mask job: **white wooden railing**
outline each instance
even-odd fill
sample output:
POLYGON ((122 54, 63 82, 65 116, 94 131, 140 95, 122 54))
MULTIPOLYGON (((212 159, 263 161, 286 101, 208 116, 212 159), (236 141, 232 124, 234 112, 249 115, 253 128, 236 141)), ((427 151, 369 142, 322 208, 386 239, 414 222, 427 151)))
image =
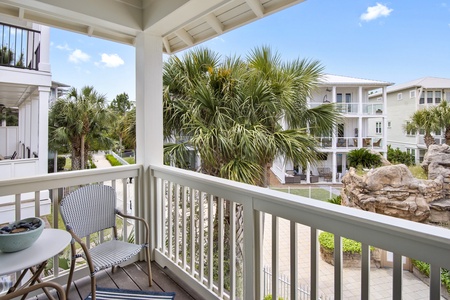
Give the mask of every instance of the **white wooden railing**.
MULTIPOLYGON (((341 238, 345 237, 362 242, 361 299, 369 299, 370 253, 370 246, 393 252, 394 260, 392 291, 392 299, 402 299, 402 256, 418 259, 431 264, 430 299, 440 299, 440 268, 448 268, 450 264, 450 230, 417 223, 309 199, 263 188, 246 185, 175 168, 154 166, 151 170, 153 175, 152 184, 155 188, 155 207, 157 243, 154 256, 157 262, 174 270, 178 276, 208 299, 218 298, 233 299, 262 299, 263 243, 267 242, 262 240, 263 213, 270 214, 272 219, 272 267, 274 275, 278 279, 279 244, 278 221, 282 218, 290 221, 290 259, 292 267, 298 265, 297 247, 302 241, 297 239, 297 223, 310 227, 311 240, 316 241, 320 230, 334 233, 335 249, 342 249, 341 238), (240 279, 236 275, 236 268, 239 228, 243 231, 243 256, 242 297, 240 297, 239 285, 240 279), (227 242, 231 246, 231 251, 226 258, 224 249, 227 242), (225 230, 230 230, 230 241, 224 240, 225 230), (230 273, 225 272, 226 262, 230 262, 230 273), (229 222, 223 222, 228 211, 229 222), (239 218, 242 218, 243 229, 239 225, 239 218), (218 214, 217 225, 212 221, 218 214), (219 275, 217 279, 211 274, 215 272, 219 275), (225 289, 225 281, 230 282, 225 289), (215 226, 217 231, 209 230, 215 226), (190 253, 196 253, 193 259, 190 253), (215 244, 217 250, 213 252, 215 244)), ((319 299, 319 248, 317 242, 311 242, 310 247, 310 275, 311 299, 319 299)), ((334 299, 344 299, 343 290, 342 251, 334 251, 334 299)), ((292 285, 289 299, 298 299, 298 287, 297 280, 300 270, 294 267, 290 274, 292 285)), ((278 299, 276 279, 272 288, 272 299, 278 299)))
MULTIPOLYGON (((42 210, 40 203, 42 194, 50 194, 53 216, 53 220, 49 219, 53 228, 58 228, 59 204, 59 200, 72 189, 76 188, 82 185, 94 183, 101 183, 115 187, 118 195, 117 207, 126 213, 142 216, 144 212, 140 210, 142 206, 139 202, 139 192, 142 186, 139 179, 142 172, 142 166, 138 165, 120 166, 119 167, 66 172, 4 180, 0 180, 0 197, 13 197, 14 219, 7 220, 10 222, 24 218, 22 214, 24 206, 29 206, 34 203, 34 216, 41 216, 45 214, 42 210), (128 184, 130 178, 134 178, 132 186, 128 184), (26 200, 23 195, 27 195, 26 200)), ((52 275, 48 276, 45 280, 54 280, 62 284, 66 284, 68 272, 58 268, 58 257, 54 257, 52 275)), ((88 270, 83 264, 75 270, 74 279, 75 280, 88 275, 88 270)), ((123 226, 121 233, 123 239, 127 239, 131 231, 130 226, 123 226)), ((143 228, 135 228, 136 243, 143 239, 140 234, 143 228)), ((104 237, 101 233, 99 238, 103 239, 104 237)))
MULTIPOLYGON (((370 245, 395 253, 392 286, 392 299, 402 299, 402 256, 418 259, 431 264, 431 282, 429 291, 430 299, 440 299, 440 268, 450 269, 450 230, 412 222, 297 196, 264 188, 252 186, 166 166, 153 166, 149 169, 150 181, 144 180, 141 165, 132 165, 122 167, 52 174, 41 176, 0 181, 0 196, 17 195, 27 192, 53 191, 63 187, 74 186, 96 182, 116 182, 116 188, 122 187, 126 192, 126 179, 134 176, 134 213, 148 218, 153 232, 152 258, 158 263, 169 268, 186 284, 208 299, 262 299, 264 295, 263 288, 263 271, 264 245, 267 241, 263 240, 264 216, 271 221, 271 267, 275 278, 279 278, 280 244, 279 225, 281 220, 289 220, 288 246, 291 265, 290 274, 291 289, 289 299, 298 299, 298 278, 300 273, 309 273, 310 299, 318 299, 320 294, 319 275, 319 250, 317 238, 320 231, 327 231, 334 234, 335 249, 342 249, 342 236, 362 242, 362 259, 360 291, 361 299, 369 299, 370 289, 370 245), (298 269, 298 246, 304 242, 298 239, 297 231, 300 226, 310 228, 309 258, 311 262, 308 271, 298 269), (142 197, 144 188, 149 192, 150 200, 142 197), (144 182, 151 184, 144 187, 144 182)), ((334 299, 344 299, 342 251, 334 251, 334 299)), ((66 273, 55 267, 53 271, 55 280, 64 284, 66 273)), ((273 280, 272 299, 278 299, 277 280, 273 280)), ((57 212, 57 195, 53 199, 53 210, 57 212)), ((127 209, 127 199, 123 200, 123 209, 127 209)), ((80 269, 75 278, 85 275, 80 269)), ((20 213, 20 198, 16 203, 20 213)), ((136 240, 140 238, 138 229, 136 240)), ((58 226, 55 220, 53 226, 58 226)))

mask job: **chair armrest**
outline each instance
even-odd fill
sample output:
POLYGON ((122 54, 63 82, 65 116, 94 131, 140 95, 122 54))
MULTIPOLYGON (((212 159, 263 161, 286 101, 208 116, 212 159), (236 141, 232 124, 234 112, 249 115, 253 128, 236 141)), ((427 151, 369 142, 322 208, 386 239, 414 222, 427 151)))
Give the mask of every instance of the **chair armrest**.
POLYGON ((17 290, 11 293, 5 295, 0 298, 3 300, 10 300, 20 296, 22 296, 39 289, 49 288, 53 288, 54 289, 58 292, 59 298, 59 299, 64 300, 66 300, 65 292, 62 286, 54 282, 41 282, 25 288, 17 290))
POLYGON ((148 244, 149 244, 150 239, 149 234, 150 232, 148 222, 144 219, 143 218, 130 215, 125 214, 118 210, 117 210, 116 214, 124 218, 127 218, 143 222, 146 232, 146 239, 145 243, 148 244))

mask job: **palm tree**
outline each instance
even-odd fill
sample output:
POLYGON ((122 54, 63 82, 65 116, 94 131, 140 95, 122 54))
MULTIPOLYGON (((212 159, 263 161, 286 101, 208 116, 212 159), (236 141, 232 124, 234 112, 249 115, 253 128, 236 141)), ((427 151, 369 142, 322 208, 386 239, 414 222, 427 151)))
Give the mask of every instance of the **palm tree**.
POLYGON ((442 101, 439 105, 432 108, 431 109, 432 116, 433 120, 437 123, 437 127, 440 129, 445 129, 445 136, 446 144, 450 146, 450 106, 448 102, 446 101, 442 101))
MULTIPOLYGON (((252 51, 245 60, 238 57, 229 57, 221 61, 219 55, 207 49, 199 48, 186 53, 181 59, 173 55, 164 65, 163 81, 164 87, 164 136, 167 142, 164 147, 165 161, 174 163, 180 167, 188 166, 188 147, 194 149, 200 155, 202 172, 211 175, 255 185, 266 186, 270 166, 277 155, 282 155, 300 164, 318 161, 318 152, 316 140, 307 130, 308 125, 312 134, 330 131, 340 118, 332 104, 311 109, 306 106, 307 98, 320 79, 323 68, 317 61, 297 60, 287 63, 282 62, 280 56, 267 47, 260 47, 252 51), (290 129, 284 129, 281 123, 286 123, 290 129)), ((242 207, 238 205, 236 210, 237 226, 237 253, 238 261, 242 261, 242 207)))
POLYGON ((424 108, 416 111, 411 117, 411 121, 404 126, 404 130, 407 132, 416 132, 420 130, 424 130, 425 134, 424 135, 424 141, 428 149, 430 145, 435 144, 435 140, 431 133, 436 131, 440 129, 439 125, 436 118, 433 113, 432 109, 428 109, 424 108))
POLYGON ((244 61, 238 57, 227 58, 221 62, 218 55, 207 49, 199 48, 189 52, 181 59, 175 56, 170 58, 164 66, 163 82, 165 87, 164 100, 164 132, 166 140, 172 142, 165 145, 166 159, 184 159, 187 146, 194 148, 200 155, 202 172, 215 176, 256 185, 265 186, 269 166, 278 154, 304 165, 318 160, 318 152, 316 142, 306 129, 308 125, 311 133, 329 132, 337 122, 339 116, 331 103, 311 109, 306 106, 307 98, 320 79, 323 68, 317 61, 299 60, 284 64, 277 53, 273 53, 267 46, 254 49, 244 61), (290 129, 285 129, 279 124, 283 119, 290 129))
POLYGON ((88 151, 92 149, 97 149, 105 147, 110 147, 111 141, 107 135, 107 126, 110 116, 105 105, 105 96, 98 94, 93 87, 84 86, 79 93, 74 87, 70 90, 65 99, 58 99, 51 109, 49 115, 49 122, 50 148, 56 144, 65 145, 69 145, 72 155, 72 170, 84 169, 87 167, 88 157, 88 151))

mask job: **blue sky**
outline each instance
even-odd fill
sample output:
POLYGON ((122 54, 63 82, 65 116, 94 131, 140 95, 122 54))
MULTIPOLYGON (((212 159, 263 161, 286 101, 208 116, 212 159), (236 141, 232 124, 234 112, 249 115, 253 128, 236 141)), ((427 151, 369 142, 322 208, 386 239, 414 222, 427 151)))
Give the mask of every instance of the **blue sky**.
MULTIPOLYGON (((325 73, 400 83, 426 76, 450 78, 450 1, 418 0, 383 2, 360 0, 310 0, 242 27, 206 42, 201 45, 209 48, 224 56, 237 54, 244 57, 254 48, 263 45, 268 45, 280 54, 284 61, 299 58, 307 58, 320 61, 325 68, 325 73)), ((51 60, 53 80, 68 84, 78 89, 86 85, 91 85, 110 100, 120 93, 127 92, 131 99, 135 99, 135 52, 133 47, 55 29, 51 29, 51 60)))

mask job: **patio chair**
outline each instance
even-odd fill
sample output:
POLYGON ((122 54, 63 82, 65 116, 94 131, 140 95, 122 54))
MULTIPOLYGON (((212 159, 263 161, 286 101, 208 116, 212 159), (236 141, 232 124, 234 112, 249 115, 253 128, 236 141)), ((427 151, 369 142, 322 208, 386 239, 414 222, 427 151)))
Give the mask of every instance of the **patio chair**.
POLYGON ((94 184, 85 186, 78 189, 64 197, 60 204, 60 211, 67 230, 72 236, 71 249, 72 253, 71 258, 71 264, 66 291, 67 298, 77 258, 81 257, 85 259, 89 268, 91 280, 91 287, 92 299, 95 300, 96 281, 95 276, 98 271, 112 267, 113 272, 115 267, 131 258, 142 250, 144 250, 146 257, 148 269, 148 282, 150 287, 152 284, 152 278, 150 262, 150 254, 148 246, 149 240, 149 228, 148 224, 144 219, 137 217, 123 214, 116 209, 116 192, 112 187, 103 185, 94 184), (145 242, 139 245, 122 241, 117 238, 116 216, 133 219, 144 223, 145 242), (91 243, 89 248, 81 238, 89 237, 89 235, 112 227, 112 233, 113 239, 101 243, 94 247, 91 243), (82 254, 78 255, 76 252, 75 241, 82 247, 82 254))
POLYGON ((14 151, 12 155, 10 156, 5 156, 4 159, 9 159, 14 160, 17 155, 17 151, 14 151))
POLYGON ((373 147, 380 147, 381 145, 382 138, 381 140, 381 137, 378 141, 373 143, 373 147))

